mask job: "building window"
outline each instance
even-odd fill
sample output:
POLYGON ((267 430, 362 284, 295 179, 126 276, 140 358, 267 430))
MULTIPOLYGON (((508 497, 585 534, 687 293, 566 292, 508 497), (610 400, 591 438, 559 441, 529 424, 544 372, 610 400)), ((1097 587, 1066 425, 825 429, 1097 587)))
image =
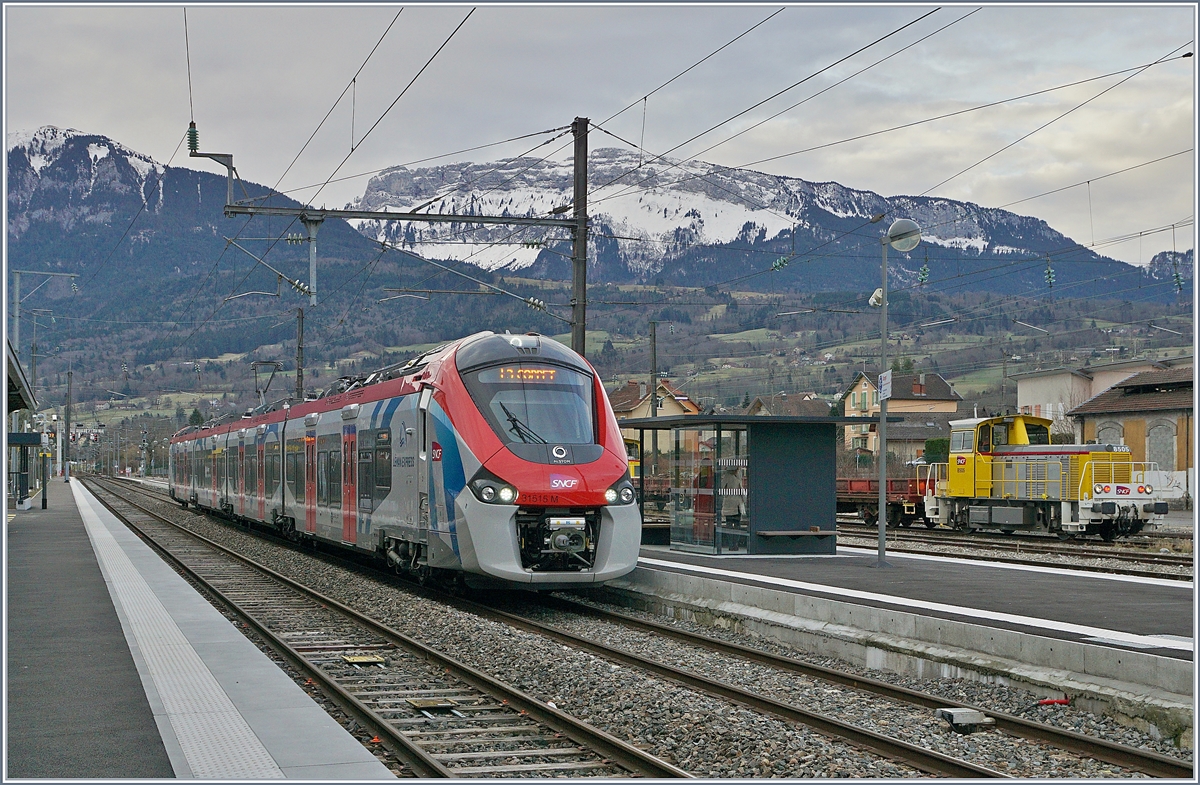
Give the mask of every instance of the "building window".
POLYGON ((879 392, 880 391, 876 390, 872 392, 872 406, 878 406, 880 402, 879 397, 879 392))
POLYGON ((850 405, 852 409, 858 409, 858 396, 857 392, 852 391, 850 395, 850 405))
POLYGON ((1157 463, 1158 470, 1165 471, 1175 471, 1175 465, 1176 443, 1175 445, 1176 429, 1174 424, 1168 421, 1159 420, 1151 423, 1147 433, 1147 446, 1146 453, 1147 461, 1157 463))

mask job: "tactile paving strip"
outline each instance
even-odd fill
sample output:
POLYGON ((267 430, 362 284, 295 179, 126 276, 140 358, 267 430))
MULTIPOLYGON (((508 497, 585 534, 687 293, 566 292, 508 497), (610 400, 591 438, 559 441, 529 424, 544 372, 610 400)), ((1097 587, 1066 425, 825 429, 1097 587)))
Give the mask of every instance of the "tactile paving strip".
POLYGON ((285 776, 173 620, 165 608, 96 513, 78 483, 72 483, 72 490, 97 557, 128 622, 184 755, 195 777, 205 779, 277 779, 285 776))

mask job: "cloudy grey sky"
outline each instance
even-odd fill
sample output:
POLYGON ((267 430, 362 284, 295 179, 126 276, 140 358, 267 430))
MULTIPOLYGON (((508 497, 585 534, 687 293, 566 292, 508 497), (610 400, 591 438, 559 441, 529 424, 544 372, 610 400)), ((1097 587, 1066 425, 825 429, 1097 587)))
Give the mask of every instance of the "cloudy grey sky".
MULTIPOLYGON (((1195 47, 1195 5, 948 6, 671 154, 691 156, 807 98, 812 99, 704 154, 702 160, 896 195, 928 193, 997 208, 1044 192, 1093 181, 1008 208, 1039 217, 1082 243, 1123 237, 1188 220, 1195 214, 1195 58, 1176 59, 1195 47), (884 129, 1101 76, 1095 81, 861 140, 823 146, 884 129), (1110 177, 1105 175, 1184 151, 1183 155, 1110 177), (1131 69, 1169 57, 1140 73, 1131 69), (994 153, 965 174, 942 182, 994 153)), ((326 180, 360 141, 339 175, 354 175, 569 124, 576 115, 598 122, 635 103, 604 127, 652 152, 665 151, 938 8, 932 5, 728 5, 614 6, 482 4, 366 139, 362 138, 472 8, 468 5, 407 6, 280 187, 291 190, 326 180), (782 7, 782 12, 643 102, 642 97, 782 7)), ((233 153, 242 178, 274 186, 400 11, 399 5, 203 5, 186 9, 191 68, 190 95, 183 6, 5 5, 5 125, 8 132, 52 124, 105 135, 161 161, 219 172, 217 165, 188 160, 180 141, 193 114, 204 150, 233 153)), ((1162 250, 1192 248, 1193 225, 1096 249, 1135 264, 1162 250)), ((329 184, 315 202, 338 208, 364 192, 366 176, 329 184)), ((533 145, 526 140, 456 157, 477 162, 519 154, 533 145)), ((620 143, 593 131, 592 148, 620 143)))

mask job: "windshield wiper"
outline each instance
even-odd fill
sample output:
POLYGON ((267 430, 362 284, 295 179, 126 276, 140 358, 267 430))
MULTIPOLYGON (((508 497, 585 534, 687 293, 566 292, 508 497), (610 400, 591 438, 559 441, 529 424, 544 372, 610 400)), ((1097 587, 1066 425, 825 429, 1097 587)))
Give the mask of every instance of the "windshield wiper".
POLYGON ((509 430, 524 443, 532 443, 547 444, 546 440, 541 437, 518 418, 502 403, 499 403, 506 416, 511 426, 509 430))

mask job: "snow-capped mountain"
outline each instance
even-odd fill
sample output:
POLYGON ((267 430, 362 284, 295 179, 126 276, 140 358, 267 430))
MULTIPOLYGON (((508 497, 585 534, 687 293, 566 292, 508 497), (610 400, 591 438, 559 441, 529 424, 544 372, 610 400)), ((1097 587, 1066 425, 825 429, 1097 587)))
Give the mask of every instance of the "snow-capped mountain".
POLYGON ((67 231, 77 224, 108 221, 131 201, 153 212, 162 207, 165 166, 106 137, 45 125, 36 131, 8 133, 6 141, 9 169, 9 235, 16 238, 29 229, 33 220, 48 221, 67 231), (39 195, 55 194, 54 204, 40 200, 39 195))
MULTIPOLYGON (((912 217, 924 228, 922 249, 907 259, 897 257, 893 274, 898 281, 916 280, 920 266, 1026 260, 1078 246, 1041 220, 942 198, 881 196, 831 183, 820 183, 704 163, 645 158, 624 149, 597 149, 589 155, 590 264, 626 279, 664 278, 682 283, 708 283, 769 266, 781 254, 807 266, 806 279, 825 279, 820 262, 836 258, 861 258, 864 275, 876 265, 880 227, 863 225, 874 215, 885 213, 884 226, 898 216, 912 217), (731 252, 741 249, 741 260, 731 259, 731 252)), ((573 199, 572 164, 533 158, 517 158, 485 163, 465 163, 415 169, 391 168, 371 179, 363 196, 349 207, 371 211, 423 209, 432 213, 543 216, 573 199)), ((552 256, 534 241, 565 235, 540 229, 471 228, 455 224, 408 225, 362 220, 356 227, 369 238, 395 242, 425 257, 468 261, 486 269, 545 274, 568 248, 564 241, 552 256)), ((848 284, 858 278, 841 263, 829 283, 848 284)), ((1076 257, 1101 262, 1098 255, 1078 248, 1076 257)))
MULTIPOLYGON (((895 216, 912 217, 923 227, 923 242, 914 253, 889 255, 889 275, 897 285, 951 281, 956 289, 985 288, 1003 294, 1043 289, 1047 254, 1054 259, 1057 292, 1080 297, 1109 295, 1135 275, 1152 282, 1174 277, 1176 265, 1159 263, 1141 271, 1083 248, 1038 219, 946 199, 881 195, 849 188, 704 163, 654 159, 620 149, 598 149, 588 156, 589 280, 595 284, 644 282, 705 286, 737 280, 739 285, 770 291, 870 291, 878 285, 879 235, 895 216), (1004 274, 970 276, 972 272, 998 269, 1004 274)), ((68 265, 82 273, 99 264, 118 281, 127 270, 143 283, 170 277, 185 286, 189 276, 210 269, 227 249, 224 238, 240 231, 223 213, 225 177, 161 163, 103 135, 48 126, 7 136, 9 264, 25 266, 68 265)), ((517 158, 419 168, 393 167, 372 178, 352 209, 543 217, 572 202, 573 172, 570 162, 517 158)), ((322 259, 361 263, 379 252, 371 240, 386 239, 423 258, 460 261, 503 274, 560 279, 570 278, 570 240, 566 230, 444 223, 345 222, 330 218, 321 230, 319 252, 322 259)), ((281 221, 257 218, 249 236, 272 236, 282 231, 281 221)), ((306 250, 276 245, 273 256, 300 260, 306 250)), ((246 182, 248 196, 265 195, 266 187, 246 182)), ((274 204, 300 206, 289 198, 273 197, 274 204)), ((1179 274, 1191 280, 1190 255, 1179 274)))

